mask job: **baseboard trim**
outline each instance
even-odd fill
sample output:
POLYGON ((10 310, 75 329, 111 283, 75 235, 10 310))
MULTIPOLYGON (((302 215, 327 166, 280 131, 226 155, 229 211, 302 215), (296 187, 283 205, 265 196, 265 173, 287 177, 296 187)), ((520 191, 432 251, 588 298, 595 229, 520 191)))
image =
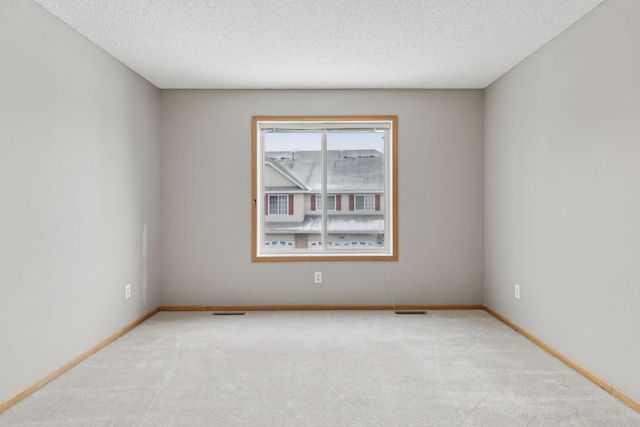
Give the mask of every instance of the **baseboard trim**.
POLYGON ((124 335, 131 330, 158 312, 158 308, 156 308, 99 343, 82 354, 29 386, 25 389, 3 402, 0 402, 0 414, 9 408, 52 381, 59 376, 100 350, 124 335))
POLYGON ((348 305, 275 305, 253 306, 201 306, 183 305, 159 306, 158 311, 301 311, 324 310, 425 310, 471 310, 473 309, 484 310, 484 306, 480 304, 454 304, 450 305, 348 305))
POLYGON ((611 394, 633 409, 640 413, 640 402, 634 399, 630 396, 615 387, 612 386, 611 394))
POLYGON ((484 306, 485 311, 516 331, 532 342, 576 371, 592 382, 600 387, 636 411, 640 413, 640 403, 627 394, 616 388, 588 370, 559 352, 536 337, 512 322, 488 306, 484 306))

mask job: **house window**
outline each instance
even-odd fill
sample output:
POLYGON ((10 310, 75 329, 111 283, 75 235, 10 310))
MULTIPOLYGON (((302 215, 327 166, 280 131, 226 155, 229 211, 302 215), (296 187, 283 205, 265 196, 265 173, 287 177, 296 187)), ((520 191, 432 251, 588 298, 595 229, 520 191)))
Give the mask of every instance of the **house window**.
MULTIPOLYGON (((336 196, 334 195, 328 195, 327 198, 327 210, 330 211, 335 211, 336 209, 336 196)), ((322 196, 318 195, 315 196, 315 207, 316 208, 312 207, 312 210, 318 211, 322 211, 322 196)), ((311 200, 314 201, 313 197, 311 200)))
POLYGON ((252 194, 253 198, 252 261, 397 260, 398 239, 397 204, 397 116, 375 116, 371 117, 252 117, 252 194))
POLYGON ((373 211, 375 204, 375 195, 355 195, 355 211, 373 211))
POLYGON ((289 215, 289 195, 269 195, 269 203, 268 207, 267 214, 276 215, 289 215))

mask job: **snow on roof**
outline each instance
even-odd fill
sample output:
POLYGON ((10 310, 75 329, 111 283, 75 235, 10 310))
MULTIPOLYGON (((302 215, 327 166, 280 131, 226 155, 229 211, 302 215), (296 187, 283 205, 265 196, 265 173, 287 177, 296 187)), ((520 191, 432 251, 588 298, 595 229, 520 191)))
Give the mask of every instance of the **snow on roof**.
POLYGON ((305 193, 307 192, 300 188, 302 187, 294 186, 266 186, 265 189, 265 193, 285 193, 289 194, 296 193, 305 193))
MULTIPOLYGON (((371 192, 384 192, 384 155, 378 151, 372 150, 327 150, 327 192, 333 193, 366 191, 371 192)), ((280 170, 289 174, 313 192, 321 192, 321 151, 297 151, 295 152, 265 152, 265 163, 280 166, 280 170)))
MULTIPOLYGON (((364 234, 379 233, 384 233, 384 215, 330 215, 327 219, 327 229, 329 233, 360 233, 364 234)), ((306 215, 302 222, 265 222, 265 233, 296 233, 300 232, 309 233, 320 233, 322 220, 320 215, 306 215)))

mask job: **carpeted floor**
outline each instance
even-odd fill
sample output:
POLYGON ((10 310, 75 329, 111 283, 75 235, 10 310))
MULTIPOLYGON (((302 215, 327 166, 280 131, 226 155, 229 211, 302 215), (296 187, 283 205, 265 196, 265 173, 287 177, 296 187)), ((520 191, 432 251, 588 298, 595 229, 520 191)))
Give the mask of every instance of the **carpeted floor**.
POLYGON ((463 311, 433 311, 425 315, 398 315, 385 311, 250 312, 243 316, 214 316, 209 312, 162 312, 0 415, 0 426, 457 426, 640 426, 640 415, 482 310, 463 311))

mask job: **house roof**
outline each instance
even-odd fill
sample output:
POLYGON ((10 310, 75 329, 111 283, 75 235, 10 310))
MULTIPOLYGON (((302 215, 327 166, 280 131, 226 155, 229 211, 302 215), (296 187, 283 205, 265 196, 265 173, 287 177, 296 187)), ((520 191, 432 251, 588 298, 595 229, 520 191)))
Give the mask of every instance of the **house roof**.
MULTIPOLYGON (((327 229, 330 234, 348 233, 353 234, 361 234, 384 233, 384 215, 329 215, 327 218, 327 229)), ((265 222, 265 233, 321 233, 321 228, 322 220, 320 215, 306 215, 302 222, 265 222)))
POLYGON ((265 193, 287 193, 285 194, 299 193, 303 192, 305 193, 309 191, 305 191, 299 186, 265 186, 265 193))
MULTIPOLYGON (((327 193, 380 192, 384 192, 384 155, 378 151, 370 149, 371 150, 327 150, 327 193)), ((297 151, 295 152, 265 152, 265 163, 273 166, 299 186, 312 192, 321 192, 321 166, 322 160, 320 151, 297 151)))

